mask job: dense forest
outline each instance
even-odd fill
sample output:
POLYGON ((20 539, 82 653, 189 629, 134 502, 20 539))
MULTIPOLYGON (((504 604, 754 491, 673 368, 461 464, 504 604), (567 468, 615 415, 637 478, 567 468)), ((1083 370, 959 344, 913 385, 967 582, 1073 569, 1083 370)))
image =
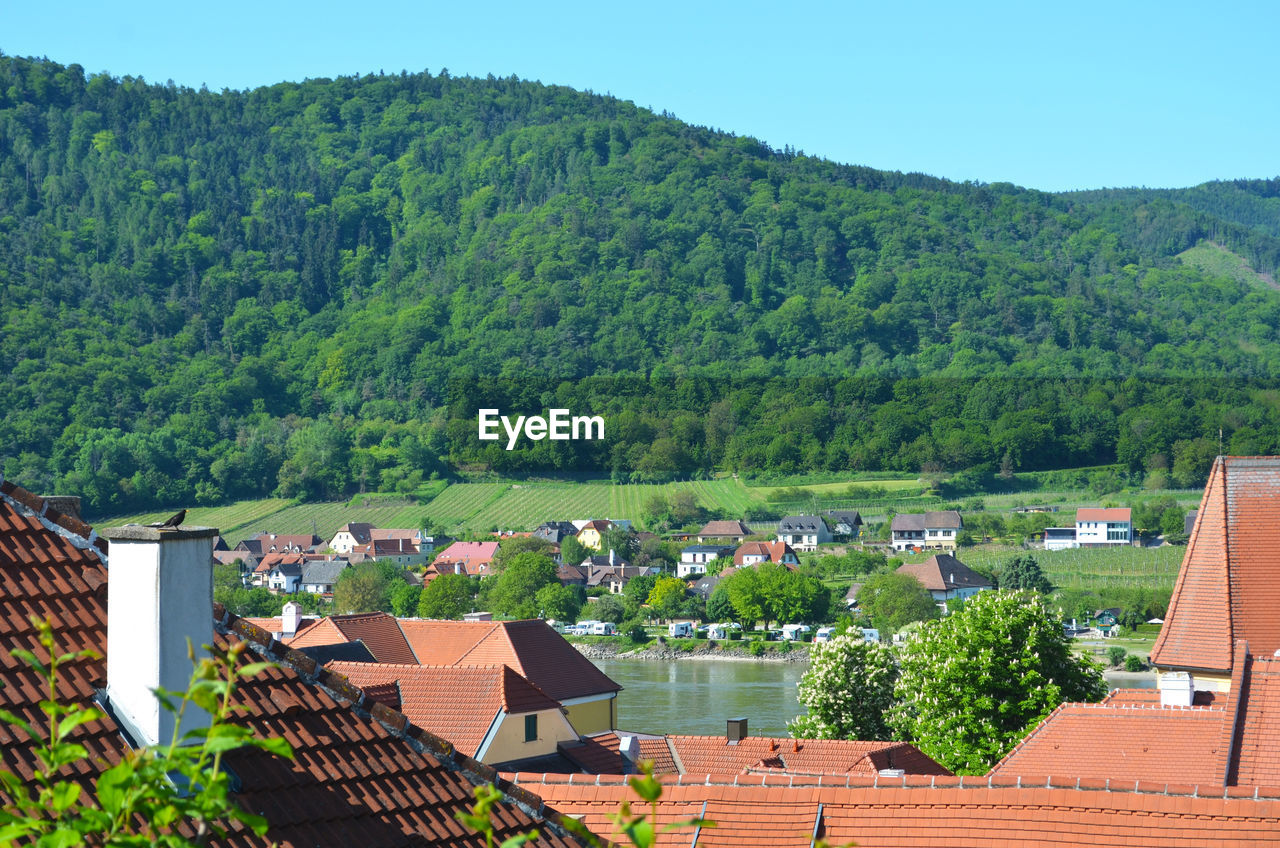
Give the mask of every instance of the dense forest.
POLYGON ((414 492, 426 479, 467 470, 590 472, 648 481, 724 470, 772 475, 817 470, 1029 470, 1113 462, 1193 486, 1220 445, 1234 453, 1280 452, 1280 294, 1267 285, 1280 265, 1280 200, 1277 181, 1220 182, 1181 191, 1107 191, 1062 195, 846 166, 677 121, 612 98, 512 79, 459 79, 442 72, 342 78, 219 93, 86 73, 80 66, 0 56, 0 441, 4 474, 39 490, 81 493, 91 513, 269 495, 322 499, 365 490, 414 492), (534 414, 554 405, 608 417, 605 442, 541 442, 515 452, 475 438, 475 409, 484 404, 534 414), (1228 279, 1179 263, 1177 253, 1209 241, 1244 257, 1257 279, 1228 279))

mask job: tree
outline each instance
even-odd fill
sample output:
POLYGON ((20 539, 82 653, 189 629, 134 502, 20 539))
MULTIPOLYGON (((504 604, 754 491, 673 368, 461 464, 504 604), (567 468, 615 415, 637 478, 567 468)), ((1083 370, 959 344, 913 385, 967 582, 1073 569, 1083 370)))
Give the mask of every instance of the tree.
POLYGON ((1007 589, 1023 589, 1032 590, 1047 594, 1052 591, 1052 586, 1043 573, 1039 565, 1033 556, 1029 554, 1024 554, 1016 557, 1007 562, 998 572, 998 580, 1000 588, 1007 589))
POLYGON ((914 576, 892 571, 869 576, 859 591, 857 597, 860 609, 870 617, 875 627, 886 634, 895 632, 908 623, 937 618, 940 612, 932 596, 914 576))
POLYGON ((421 594, 417 614, 421 618, 459 620, 466 613, 472 610, 474 593, 473 582, 466 574, 443 574, 426 584, 421 594))
POLYGON ((561 542, 561 561, 566 564, 573 565, 577 565, 583 562, 587 558, 588 554, 587 550, 575 536, 566 536, 561 542))
POLYGON ((391 610, 391 592, 399 582, 403 582, 402 572, 392 563, 369 562, 360 564, 344 570, 334 585, 334 609, 341 614, 391 610))
POLYGON ((647 600, 658 579, 657 575, 649 574, 636 576, 629 580, 623 588, 623 597, 626 614, 625 618, 630 619, 635 617, 639 614, 640 608, 647 600))
POLYGON ((894 689, 897 702, 890 712, 890 724, 903 739, 913 742, 925 753, 956 773, 982 774, 1018 742, 1035 723, 1064 701, 1098 701, 1107 691, 1098 665, 1073 653, 1059 615, 1049 609, 1043 596, 1032 591, 983 591, 971 597, 962 611, 925 624, 900 652, 900 675, 894 689))
POLYGON ((550 550, 553 546, 548 540, 533 536, 511 536, 501 541, 492 561, 492 567, 495 572, 500 571, 506 561, 522 553, 531 552, 550 556, 550 550))
POLYGON ((602 540, 601 553, 607 554, 611 550, 615 552, 617 558, 630 562, 640 550, 638 539, 634 532, 615 525, 606 530, 602 534, 602 540))
POLYGON ((598 598, 590 607, 590 615, 597 620, 621 623, 625 617, 625 605, 617 595, 607 594, 598 598))
POLYGON ((389 599, 392 614, 397 617, 411 617, 417 614, 423 587, 411 584, 402 581, 394 584, 389 593, 389 599))
POLYGON ((684 604, 687 589, 684 581, 675 577, 662 577, 657 580, 647 599, 648 604, 660 618, 670 619, 680 614, 681 609, 684 604))
POLYGON ((576 620, 580 608, 580 604, 573 590, 559 581, 542 586, 533 597, 540 617, 546 619, 553 619, 559 621, 572 621, 576 620))
POLYGON ((706 609, 708 621, 716 622, 731 622, 735 617, 735 611, 727 591, 718 585, 712 592, 707 602, 706 609))
POLYGON ((798 699, 809 711, 789 723, 788 730, 795 738, 878 740, 891 738, 886 714, 892 704, 897 673, 891 652, 878 642, 866 642, 861 636, 841 635, 826 643, 814 645, 810 655, 810 665, 798 685, 798 699))
POLYGON ((761 588, 759 576, 755 568, 747 567, 738 570, 724 580, 716 587, 726 592, 735 612, 735 620, 748 630, 763 618, 767 621, 766 601, 761 588))
POLYGON ((498 574, 491 578, 494 583, 488 599, 493 612, 510 618, 523 619, 537 618, 539 610, 536 598, 537 592, 545 586, 558 583, 555 563, 548 557, 540 553, 523 552, 508 559, 498 574))

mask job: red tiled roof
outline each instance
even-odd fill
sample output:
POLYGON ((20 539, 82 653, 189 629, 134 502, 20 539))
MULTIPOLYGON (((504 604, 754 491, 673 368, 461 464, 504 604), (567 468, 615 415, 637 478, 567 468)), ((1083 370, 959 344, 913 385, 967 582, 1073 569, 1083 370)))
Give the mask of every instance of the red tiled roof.
POLYGON ((1261 657, 1250 657, 1243 663, 1246 667, 1240 681, 1242 707, 1233 738, 1234 759, 1227 778, 1232 785, 1280 785, 1280 660, 1273 656, 1261 657))
POLYGON ((499 711, 503 710, 513 715, 559 708, 559 704, 506 666, 466 667, 449 667, 396 664, 343 662, 330 662, 327 668, 344 675, 354 684, 363 688, 373 685, 398 683, 400 709, 415 725, 449 740, 468 756, 475 756, 499 711))
POLYGON ((990 589, 992 585, 989 580, 971 569, 953 556, 948 554, 937 554, 921 563, 901 565, 896 572, 913 576, 929 591, 948 591, 961 588, 984 587, 990 589))
POLYGON ((1225 759, 1223 728, 1229 714, 1224 708, 1135 706, 1120 702, 1094 704, 1069 703, 1059 706, 989 772, 994 776, 1051 775, 1055 777, 1093 778, 1225 785, 1221 764, 1225 759))
POLYGON ((582 772, 590 774, 621 774, 626 773, 628 762, 621 754, 619 748, 620 740, 616 732, 610 731, 582 737, 575 741, 558 743, 557 751, 579 768, 582 772))
MULTIPOLYGON (((499 542, 454 542, 442 551, 433 561, 432 565, 438 567, 438 571, 445 573, 444 565, 461 564, 468 575, 485 574, 498 549, 499 542)), ((453 568, 446 571, 452 572, 453 568)))
MULTIPOLYGON (((274 617, 243 617, 244 620, 270 633, 283 633, 283 624, 281 615, 274 617)), ((305 628, 309 627, 320 620, 313 616, 304 616, 299 618, 298 631, 300 632, 305 628)))
POLYGON ((1076 522, 1131 522, 1131 508, 1078 508, 1076 514, 1076 522))
MULTIPOLYGON (((1042 777, 1033 785, 983 777, 798 777, 787 775, 686 776, 663 778, 664 792, 658 803, 658 826, 703 815, 717 824, 697 832, 697 848, 757 848, 810 848, 815 833, 834 844, 853 842, 862 848, 953 848, 1033 848, 1086 845, 1101 848, 1142 845, 1181 848, 1230 845, 1269 848, 1280 846, 1280 789, 1243 793, 1215 787, 1112 781, 1049 781, 1042 777)), ((585 825, 601 835, 613 832, 607 817, 625 800, 637 800, 622 776, 520 774, 513 778, 568 815, 581 816, 585 825)), ((693 845, 694 829, 687 828, 660 834, 656 844, 662 848, 693 845)))
POLYGON ((394 617, 384 612, 328 616, 308 629, 300 631, 289 643, 294 648, 309 647, 361 640, 379 662, 417 664, 417 659, 394 617))
MULTIPOLYGON (((210 640, 223 648, 241 639, 250 642, 242 662, 270 661, 276 664, 235 687, 233 721, 251 726, 256 734, 286 739, 294 748, 295 758, 289 761, 252 748, 227 752, 224 761, 238 782, 237 801, 271 822, 265 839, 237 827, 219 845, 358 845, 362 848, 416 844, 483 846, 483 837, 466 832, 453 815, 470 806, 473 786, 496 781, 508 796, 494 820, 504 837, 537 826, 554 845, 576 844, 558 829, 539 798, 502 782, 493 770, 456 753, 448 743, 408 724, 405 717, 378 704, 340 676, 319 668, 310 658, 273 644, 269 634, 215 607, 210 618, 210 640)), ((57 695, 60 703, 88 705, 105 682, 107 638, 106 569, 98 555, 108 547, 85 525, 57 514, 26 515, 14 502, 41 512, 43 502, 11 484, 0 480, 0 646, 0 706, 30 720, 38 717, 38 701, 46 696, 35 674, 8 654, 8 647, 36 647, 29 613, 50 619, 62 650, 96 649, 105 658, 72 662, 59 677, 57 695)), ((101 770, 121 760, 127 744, 110 718, 77 727, 70 736, 90 753, 77 777, 88 788, 101 770)), ((32 741, 0 722, 0 766, 30 781, 35 760, 32 741)))
POLYGON ((751 535, 752 531, 740 521, 734 520, 714 520, 707 523, 699 532, 698 536, 709 537, 723 536, 727 537, 751 535))
POLYGON ((897 742, 799 739, 750 736, 731 744, 724 736, 695 736, 669 735, 667 739, 683 774, 730 774, 747 770, 770 770, 801 774, 841 774, 852 773, 875 774, 879 768, 902 768, 913 774, 946 775, 951 773, 907 743, 897 742), (892 761, 893 765, 878 766, 869 756, 881 753, 880 761, 892 761))
POLYGON ((637 736, 636 741, 638 762, 651 762, 654 774, 679 774, 679 768, 674 758, 670 744, 666 737, 657 737, 637 736))
POLYGON ((1245 639, 1254 655, 1271 655, 1280 648, 1280 558, 1277 554, 1277 542, 1280 538, 1280 457, 1219 457, 1213 465, 1163 625, 1151 652, 1152 662, 1159 667, 1230 671, 1234 641, 1245 639))
POLYGON ((786 543, 777 541, 771 542, 758 541, 744 543, 735 550, 733 557, 734 565, 743 565, 746 556, 761 556, 766 561, 778 563, 782 561, 784 556, 791 554, 794 558, 794 550, 786 543))
POLYGON ((543 621, 533 620, 502 622, 469 622, 422 620, 402 620, 400 624, 418 659, 425 664, 459 666, 507 665, 558 701, 619 691, 621 687, 609 678, 543 621))

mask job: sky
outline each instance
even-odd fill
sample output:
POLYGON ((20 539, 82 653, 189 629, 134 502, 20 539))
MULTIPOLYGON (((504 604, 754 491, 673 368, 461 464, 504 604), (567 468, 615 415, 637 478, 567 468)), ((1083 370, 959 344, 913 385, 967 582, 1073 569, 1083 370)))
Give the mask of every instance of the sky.
POLYGON ((892 3, 741 0, 733 4, 670 0, 628 4, 600 2, 406 2, 350 3, 223 0, 189 5, 139 0, 125 4, 0 0, 0 52, 45 58, 99 72, 219 91, 354 74, 447 69, 453 76, 508 76, 608 94, 681 119, 839 162, 985 183, 1006 182, 1047 191, 1116 187, 1184 188, 1213 179, 1280 177, 1280 72, 1275 63, 1280 4, 1274 0, 1210 3, 1078 0, 1068 3, 898 0, 892 3))

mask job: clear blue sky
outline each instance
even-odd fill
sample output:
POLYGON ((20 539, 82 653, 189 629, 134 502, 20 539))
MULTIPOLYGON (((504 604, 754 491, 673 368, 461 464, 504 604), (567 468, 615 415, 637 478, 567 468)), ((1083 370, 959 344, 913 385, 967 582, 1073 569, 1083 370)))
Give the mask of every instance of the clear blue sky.
POLYGON ((581 2, 332 2, 286 3, 269 0, 182 4, 138 0, 125 4, 0 0, 0 52, 43 57, 100 71, 217 90, 350 74, 448 69, 453 75, 510 76, 610 94, 690 121, 842 162, 981 182, 1009 182, 1050 191, 1113 186, 1185 187, 1213 179, 1280 176, 1280 71, 1276 64, 1280 3, 1270 0, 1213 4, 1182 2, 927 2, 923 0, 820 2, 581 2))

